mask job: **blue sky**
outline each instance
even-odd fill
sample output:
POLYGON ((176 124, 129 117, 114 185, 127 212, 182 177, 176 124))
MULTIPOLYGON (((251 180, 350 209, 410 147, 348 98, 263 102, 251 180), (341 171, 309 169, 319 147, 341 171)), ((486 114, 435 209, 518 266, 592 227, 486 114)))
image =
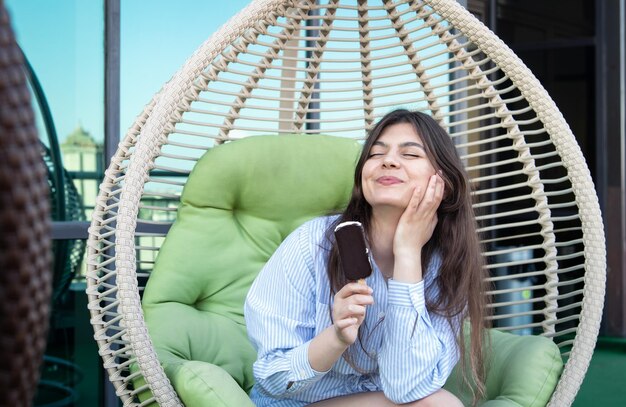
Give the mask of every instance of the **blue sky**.
MULTIPOLYGON (((30 0, 5 0, 18 41, 33 66, 46 94, 61 141, 80 124, 98 140, 102 140, 103 129, 104 71, 104 21, 103 2, 99 0, 74 0, 52 1, 30 0)), ((248 4, 248 0, 209 1, 203 0, 122 0, 121 5, 121 130, 122 136, 151 98, 176 71, 199 45, 232 16, 248 4)))

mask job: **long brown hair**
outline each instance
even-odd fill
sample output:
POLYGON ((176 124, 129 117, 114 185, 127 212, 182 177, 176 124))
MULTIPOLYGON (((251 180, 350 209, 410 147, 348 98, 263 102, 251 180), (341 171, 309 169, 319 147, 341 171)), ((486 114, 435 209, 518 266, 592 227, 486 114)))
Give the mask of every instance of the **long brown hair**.
MULTIPOLYGON (((332 296, 347 283, 339 263, 338 250, 331 232, 338 223, 346 221, 358 221, 362 223, 368 236, 370 231, 372 208, 364 197, 362 187, 362 170, 371 148, 388 126, 400 123, 410 123, 422 139, 426 153, 436 171, 440 171, 445 184, 445 194, 437 212, 438 222, 431 238, 422 250, 422 261, 425 273, 435 251, 441 258, 441 265, 435 281, 439 292, 437 299, 427 295, 427 311, 443 315, 452 324, 453 318, 470 317, 466 328, 462 322, 460 335, 457 341, 461 356, 461 364, 464 382, 469 386, 472 382, 476 387, 474 402, 485 396, 485 367, 483 345, 486 305, 483 260, 472 203, 471 190, 468 177, 450 136, 431 116, 422 113, 399 109, 386 114, 370 131, 355 169, 354 184, 350 200, 346 208, 327 230, 326 237, 332 243, 327 270, 332 296), (467 348, 464 339, 464 332, 469 327, 469 355, 465 355, 467 348)), ((350 355, 345 355, 350 364, 350 355)))

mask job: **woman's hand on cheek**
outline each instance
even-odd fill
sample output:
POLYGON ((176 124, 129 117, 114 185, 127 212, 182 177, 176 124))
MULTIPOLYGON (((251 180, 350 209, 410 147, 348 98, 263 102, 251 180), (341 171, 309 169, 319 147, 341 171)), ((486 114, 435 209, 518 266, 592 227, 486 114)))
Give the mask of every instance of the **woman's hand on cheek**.
POLYGON ((437 210, 443 198, 444 192, 444 180, 438 175, 434 175, 430 178, 425 192, 422 194, 420 186, 415 188, 408 205, 401 217, 395 232, 393 248, 395 257, 407 255, 410 256, 421 255, 421 248, 428 242, 432 235, 437 223, 437 210))
POLYGON ((372 289, 365 284, 353 283, 348 283, 334 297, 332 311, 333 323, 338 340, 347 347, 354 343, 358 335, 358 330, 364 319, 367 305, 373 304, 372 289))

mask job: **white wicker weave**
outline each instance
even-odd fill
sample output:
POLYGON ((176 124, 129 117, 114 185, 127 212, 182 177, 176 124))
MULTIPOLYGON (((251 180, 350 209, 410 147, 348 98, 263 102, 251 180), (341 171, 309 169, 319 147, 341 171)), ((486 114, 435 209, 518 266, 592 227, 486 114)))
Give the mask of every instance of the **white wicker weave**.
POLYGON ((256 0, 225 24, 199 48, 150 103, 123 139, 101 186, 90 229, 87 292, 96 339, 109 376, 125 406, 142 405, 155 400, 162 406, 182 405, 157 361, 143 318, 140 295, 161 242, 174 215, 186 176, 202 153, 217 144, 248 135, 274 133, 330 134, 361 139, 370 125, 395 106, 423 110, 437 118, 455 140, 476 188, 476 208, 487 251, 488 268, 497 271, 508 266, 523 266, 516 276, 494 273, 491 279, 496 285, 511 279, 532 278, 530 287, 498 286, 491 294, 515 296, 493 304, 496 322, 518 315, 528 319, 502 329, 529 328, 556 341, 567 363, 550 405, 571 405, 588 367, 597 336, 603 304, 606 268, 604 234, 596 193, 580 148, 558 109, 536 78, 501 40, 453 0, 320 0, 256 0), (139 404, 132 381, 142 375, 155 398, 139 404), (154 225, 155 233, 136 232, 141 224, 154 225), (510 306, 522 306, 522 313, 509 314, 510 306), (130 365, 136 362, 140 371, 131 374, 130 365), (533 250, 534 257, 514 256, 533 250), (520 298, 520 292, 533 294, 520 298))

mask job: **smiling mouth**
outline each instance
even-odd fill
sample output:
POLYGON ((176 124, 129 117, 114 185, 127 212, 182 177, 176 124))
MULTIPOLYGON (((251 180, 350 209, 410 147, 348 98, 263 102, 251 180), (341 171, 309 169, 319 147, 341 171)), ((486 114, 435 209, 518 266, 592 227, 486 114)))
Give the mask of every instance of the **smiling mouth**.
POLYGON ((379 178, 376 180, 379 184, 385 185, 385 186, 398 184, 403 182, 403 181, 395 177, 388 176, 384 176, 379 178))

